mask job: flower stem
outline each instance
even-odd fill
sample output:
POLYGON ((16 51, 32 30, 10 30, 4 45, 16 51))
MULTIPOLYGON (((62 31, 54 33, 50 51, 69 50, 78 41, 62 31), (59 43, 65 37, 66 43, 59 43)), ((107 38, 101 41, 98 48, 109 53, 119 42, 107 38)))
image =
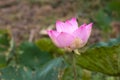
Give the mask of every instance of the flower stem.
POLYGON ((77 74, 76 69, 76 65, 74 53, 73 51, 71 54, 72 61, 72 65, 74 77, 74 80, 77 80, 77 74))

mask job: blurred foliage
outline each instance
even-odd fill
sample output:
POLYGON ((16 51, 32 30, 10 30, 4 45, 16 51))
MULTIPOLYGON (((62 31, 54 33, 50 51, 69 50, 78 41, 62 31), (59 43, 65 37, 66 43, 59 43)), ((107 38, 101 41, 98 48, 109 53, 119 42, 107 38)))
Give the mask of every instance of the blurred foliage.
POLYGON ((8 47, 9 49, 10 44, 9 40, 10 42, 10 36, 7 30, 0 30, 0 52, 3 51, 7 51, 8 47))
POLYGON ((14 67, 10 66, 5 68, 4 69, 0 70, 1 76, 0 74, 0 79, 3 80, 33 80, 34 78, 33 79, 34 76, 31 70, 29 69, 27 69, 23 67, 14 67))
POLYGON ((57 58, 55 59, 54 59, 50 61, 47 62, 49 63, 47 63, 42 67, 41 65, 41 69, 33 70, 32 70, 28 67, 22 66, 18 65, 20 66, 10 66, 5 68, 1 70, 0 71, 1 74, 0 77, 1 80, 58 80, 58 76, 62 70, 63 69, 65 68, 65 64, 62 58, 57 58))
POLYGON ((10 46, 10 36, 8 31, 6 30, 0 30, 0 68, 2 68, 6 66, 7 65, 6 58, 6 53, 8 50, 10 46))
POLYGON ((105 32, 109 32, 107 31, 111 30, 110 24, 111 20, 110 16, 107 15, 109 14, 106 14, 103 10, 99 10, 95 17, 95 20, 97 24, 98 25, 96 26, 105 32))
POLYGON ((119 10, 120 5, 120 1, 118 0, 113 0, 109 2, 107 7, 108 7, 113 14, 114 15, 113 19, 114 17, 119 20, 120 20, 119 17, 120 19, 120 8, 119 10))
POLYGON ((44 66, 43 67, 40 72, 37 73, 38 78, 35 80, 59 80, 57 79, 61 80, 62 74, 66 66, 64 61, 62 57, 58 58, 56 58, 49 62, 44 66))
POLYGON ((33 43, 25 42, 20 45, 18 59, 20 64, 22 64, 26 66, 28 66, 33 69, 37 69, 35 68, 40 67, 42 66, 47 62, 52 59, 52 55, 51 55, 48 53, 44 51, 42 51, 33 43))
MULTIPOLYGON (((66 65, 68 66, 64 73, 64 74, 62 78, 62 80, 73 80, 74 78, 73 71, 73 67, 70 65, 66 65)), ((77 78, 82 79, 82 71, 83 71, 81 67, 77 66, 77 78)))
POLYGON ((41 50, 46 51, 50 53, 61 54, 65 53, 64 50, 61 49, 56 47, 53 43, 50 38, 43 38, 38 40, 37 39, 36 44, 41 50))
POLYGON ((6 66, 6 60, 4 55, 0 55, 0 68, 2 68, 6 66))

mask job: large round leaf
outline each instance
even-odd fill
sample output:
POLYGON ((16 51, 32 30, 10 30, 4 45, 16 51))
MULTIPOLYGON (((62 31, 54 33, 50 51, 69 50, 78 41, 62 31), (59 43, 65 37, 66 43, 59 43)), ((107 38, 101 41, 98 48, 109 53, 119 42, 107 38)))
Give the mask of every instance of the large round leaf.
POLYGON ((44 51, 42 51, 33 43, 25 42, 22 44, 21 45, 19 49, 19 53, 18 58, 19 63, 23 65, 28 66, 33 69, 37 68, 41 68, 39 67, 41 66, 47 62, 52 59, 52 55, 44 51))
POLYGON ((77 58, 77 62, 79 66, 80 64, 80 66, 89 70, 94 71, 100 72, 105 74, 115 76, 119 76, 120 74, 120 43, 119 39, 115 39, 117 40, 113 40, 107 43, 103 43, 107 45, 99 45, 101 46, 97 45, 95 46, 82 53, 80 54, 82 55, 76 56, 77 58))

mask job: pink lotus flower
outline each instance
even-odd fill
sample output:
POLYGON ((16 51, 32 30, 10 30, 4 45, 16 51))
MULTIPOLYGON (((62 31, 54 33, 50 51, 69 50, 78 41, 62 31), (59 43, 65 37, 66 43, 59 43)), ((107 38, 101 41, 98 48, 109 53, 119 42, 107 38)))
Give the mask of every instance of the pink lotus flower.
POLYGON ((68 50, 68 49, 71 50, 72 50, 83 47, 87 42, 89 37, 91 33, 92 25, 92 23, 88 24, 89 25, 85 24, 84 24, 79 27, 78 26, 78 22, 77 24, 76 18, 72 18, 71 20, 68 20, 64 22, 58 21, 56 23, 56 29, 58 30, 54 31, 56 30, 49 30, 48 33, 49 36, 57 47, 64 48, 68 50))

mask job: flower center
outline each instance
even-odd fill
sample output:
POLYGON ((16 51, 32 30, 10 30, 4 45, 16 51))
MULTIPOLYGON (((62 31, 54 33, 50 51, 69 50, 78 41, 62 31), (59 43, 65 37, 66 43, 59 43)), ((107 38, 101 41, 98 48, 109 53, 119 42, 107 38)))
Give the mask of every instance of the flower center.
POLYGON ((67 47, 65 47, 65 50, 70 52, 75 49, 80 48, 84 46, 83 41, 79 38, 75 38, 71 44, 72 45, 70 45, 67 47))
POLYGON ((75 38, 71 45, 70 44, 70 48, 74 49, 79 48, 83 46, 82 41, 80 38, 75 38))

